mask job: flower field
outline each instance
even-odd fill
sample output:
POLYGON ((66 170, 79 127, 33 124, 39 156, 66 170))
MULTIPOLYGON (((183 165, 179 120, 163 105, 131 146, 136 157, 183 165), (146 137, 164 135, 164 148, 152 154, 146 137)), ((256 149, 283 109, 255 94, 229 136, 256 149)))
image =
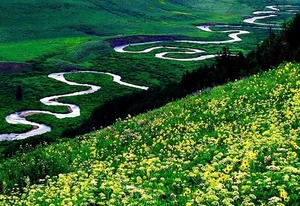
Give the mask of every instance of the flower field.
POLYGON ((130 117, 111 126, 60 144, 40 147, 33 151, 21 153, 1 163, 0 179, 1 183, 0 205, 298 205, 300 199, 300 64, 285 63, 276 69, 189 96, 184 99, 170 103, 163 107, 135 117, 130 117))

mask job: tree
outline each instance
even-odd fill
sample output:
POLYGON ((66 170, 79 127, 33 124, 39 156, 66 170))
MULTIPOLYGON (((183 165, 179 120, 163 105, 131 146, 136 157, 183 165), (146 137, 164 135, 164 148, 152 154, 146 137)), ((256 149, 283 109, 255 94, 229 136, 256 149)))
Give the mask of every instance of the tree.
POLYGON ((16 95, 16 100, 18 101, 22 101, 23 97, 23 93, 21 85, 19 85, 17 86, 16 95))

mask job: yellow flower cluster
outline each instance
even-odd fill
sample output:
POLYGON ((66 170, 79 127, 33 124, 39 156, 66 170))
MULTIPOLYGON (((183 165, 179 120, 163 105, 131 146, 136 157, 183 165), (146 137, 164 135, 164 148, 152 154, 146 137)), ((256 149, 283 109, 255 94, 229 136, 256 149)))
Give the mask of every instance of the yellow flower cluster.
MULTIPOLYGON (((64 149, 70 152, 78 151, 71 166, 74 168, 74 172, 46 178, 45 183, 28 185, 23 192, 18 191, 7 195, 0 195, 0 205, 167 205, 293 205, 297 205, 300 200, 300 165, 299 161, 300 129, 300 65, 288 63, 275 70, 222 86, 188 97, 183 100, 171 103, 164 107, 136 117, 131 117, 124 121, 120 121, 110 127, 82 137, 82 147, 72 150, 64 149)), ((62 148, 69 148, 68 143, 62 143, 62 148)), ((51 156, 51 149, 47 149, 47 154, 51 156)))

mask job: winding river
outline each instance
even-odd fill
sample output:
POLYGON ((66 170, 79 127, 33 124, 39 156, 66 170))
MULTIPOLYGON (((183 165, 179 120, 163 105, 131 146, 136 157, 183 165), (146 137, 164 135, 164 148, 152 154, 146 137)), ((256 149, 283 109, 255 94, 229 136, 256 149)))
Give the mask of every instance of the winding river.
POLYGON ((101 87, 95 85, 85 84, 81 84, 74 82, 69 81, 65 79, 64 75, 72 73, 87 73, 104 74, 109 75, 113 77, 113 81, 121 85, 143 90, 147 90, 149 87, 135 85, 121 81, 121 76, 114 74, 105 72, 87 71, 78 71, 74 72, 53 73, 47 76, 50 78, 52 78, 58 81, 63 82, 69 85, 80 86, 88 87, 88 89, 83 91, 76 92, 68 94, 58 95, 46 97, 39 100, 44 104, 50 106, 64 106, 68 107, 69 112, 64 114, 58 113, 54 113, 49 111, 33 110, 27 110, 14 113, 6 116, 6 121, 11 124, 24 124, 32 126, 32 130, 24 133, 20 133, 2 134, 0 136, 0 141, 20 140, 33 136, 40 135, 45 133, 51 131, 50 127, 46 125, 33 122, 26 120, 26 117, 31 115, 38 114, 47 114, 52 115, 59 119, 66 118, 71 118, 76 117, 80 115, 80 110, 79 106, 72 104, 61 103, 56 100, 62 97, 66 97, 82 95, 93 93, 99 90, 101 87))
MULTIPOLYGON (((215 25, 211 26, 207 25, 201 25, 196 27, 196 28, 206 32, 227 33, 229 38, 228 40, 216 41, 203 41, 181 40, 174 40, 171 42, 181 42, 201 45, 206 44, 224 44, 237 42, 243 40, 238 36, 251 33, 246 30, 235 29, 229 30, 219 31, 215 31, 211 30, 211 27, 235 28, 239 28, 248 27, 262 29, 268 29, 271 27, 276 30, 277 29, 281 29, 278 25, 274 24, 270 24, 257 22, 257 20, 260 20, 268 18, 277 17, 279 12, 293 14, 294 14, 299 10, 282 10, 282 8, 299 8, 299 6, 289 5, 273 5, 264 7, 268 10, 256 11, 253 12, 253 17, 247 18, 243 20, 243 22, 250 25, 215 25)), ((164 46, 156 46, 141 50, 138 51, 126 50, 127 47, 131 47, 150 44, 149 45, 161 43, 171 41, 149 41, 151 42, 134 43, 122 45, 114 47, 115 52, 128 53, 148 53, 154 50, 163 49, 172 50, 179 49, 183 49, 187 51, 183 51, 177 52, 173 51, 161 52, 155 54, 155 57, 163 59, 181 61, 197 61, 216 57, 214 54, 201 54, 207 52, 201 49, 176 47, 164 46), (176 58, 168 57, 168 54, 199 54, 198 57, 188 58, 176 58)))
MULTIPOLYGON (((87 90, 72 93, 68 94, 58 95, 42 98, 40 101, 44 104, 50 106, 66 106, 68 109, 68 113, 63 114, 59 113, 54 113, 49 111, 33 110, 27 110, 13 113, 5 117, 6 121, 11 124, 21 124, 30 125, 33 127, 30 131, 23 133, 0 134, 0 141, 21 140, 29 137, 43 134, 52 130, 50 127, 44 124, 37 123, 26 120, 27 116, 38 114, 45 114, 52 115, 59 119, 64 118, 72 118, 80 115, 80 109, 78 105, 57 102, 59 98, 89 94, 98 91, 101 87, 94 85, 77 83, 66 80, 64 76, 65 74, 74 73, 92 73, 109 75, 113 77, 113 81, 119 84, 130 87, 147 91, 148 87, 135 85, 121 81, 121 77, 118 75, 104 72, 88 71, 78 71, 74 72, 51 73, 48 77, 67 84, 88 87, 87 90)), ((155 50, 162 49, 172 50, 179 49, 186 51, 174 51, 160 52, 155 54, 155 57, 168 60, 187 61, 197 61, 216 57, 214 54, 201 54, 206 52, 205 50, 192 48, 171 46, 153 46, 144 50, 136 51, 126 50, 127 47, 132 47, 140 45, 147 45, 160 44, 167 41, 152 41, 148 42, 136 43, 122 45, 114 47, 115 52, 128 53, 148 53, 155 50), (199 54, 199 57, 187 58, 176 58, 168 57, 169 53, 186 54, 199 54)), ((217 25, 211 26, 205 25, 201 25, 196 28, 206 32, 219 32, 228 34, 229 39, 220 41, 203 41, 181 40, 175 40, 172 42, 180 42, 203 45, 204 44, 224 44, 242 41, 242 39, 238 36, 251 33, 249 31, 245 30, 236 29, 220 31, 215 31, 211 30, 211 27, 236 28, 240 28, 247 27, 244 25, 235 26, 229 25, 217 25)), ((269 29, 265 26, 275 26, 275 30, 277 25, 272 25, 258 22, 256 21, 268 18, 276 17, 278 12, 283 12, 293 14, 298 11, 293 9, 298 8, 298 6, 286 5, 280 5, 278 6, 266 6, 266 10, 253 12, 253 17, 244 19, 244 23, 252 25, 253 28, 269 29), (290 10, 286 10, 282 11, 282 8, 286 8, 288 7, 293 8, 290 10), (253 27, 253 25, 257 25, 257 27, 253 27)))

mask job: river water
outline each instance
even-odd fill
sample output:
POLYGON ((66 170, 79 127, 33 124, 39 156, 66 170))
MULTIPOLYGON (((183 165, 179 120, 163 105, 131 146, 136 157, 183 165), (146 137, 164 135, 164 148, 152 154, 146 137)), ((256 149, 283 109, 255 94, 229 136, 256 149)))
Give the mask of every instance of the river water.
POLYGON ((6 116, 6 121, 11 124, 23 124, 32 126, 32 130, 24 133, 20 133, 0 134, 0 141, 8 140, 17 140, 24 139, 29 137, 43 134, 52 130, 50 127, 46 125, 33 122, 26 120, 26 117, 31 115, 38 114, 45 114, 52 115, 59 119, 66 118, 72 118, 76 117, 80 115, 80 107, 74 104, 61 103, 57 100, 62 97, 66 97, 82 95, 90 94, 98 91, 101 87, 94 85, 86 84, 82 84, 66 80, 64 76, 65 74, 76 73, 87 73, 104 74, 109 75, 113 77, 113 81, 117 83, 125 86, 143 90, 147 90, 149 87, 135 85, 121 81, 121 76, 114 74, 105 72, 87 71, 78 71, 74 72, 70 72, 54 73, 48 75, 48 77, 67 84, 72 85, 88 87, 88 89, 81 91, 68 94, 60 95, 56 95, 39 99, 44 104, 50 106, 66 106, 68 109, 68 113, 63 114, 61 113, 54 113, 49 111, 35 110, 26 110, 14 113, 6 116))

